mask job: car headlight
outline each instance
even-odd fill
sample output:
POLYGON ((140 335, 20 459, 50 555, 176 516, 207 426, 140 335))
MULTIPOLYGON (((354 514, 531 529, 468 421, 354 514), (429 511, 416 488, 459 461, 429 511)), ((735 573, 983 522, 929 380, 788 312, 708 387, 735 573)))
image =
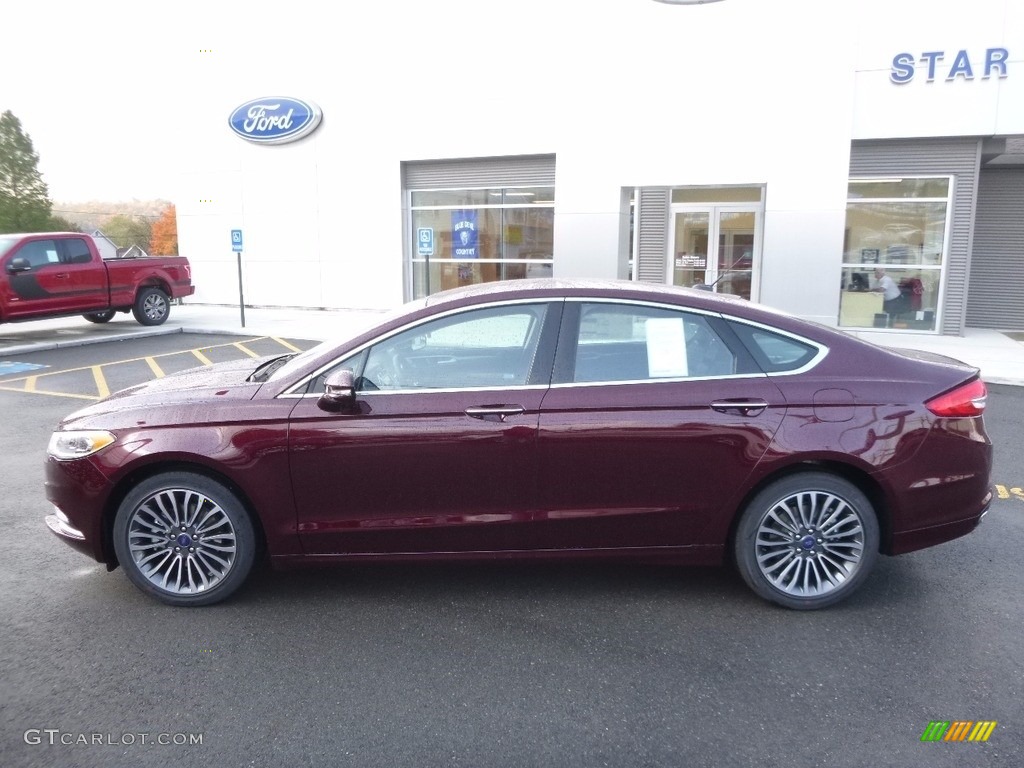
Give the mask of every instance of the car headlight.
POLYGON ((115 441, 115 436, 108 432, 100 430, 87 430, 83 431, 62 431, 54 432, 50 440, 47 450, 49 456, 59 460, 77 459, 91 455, 106 447, 115 441))

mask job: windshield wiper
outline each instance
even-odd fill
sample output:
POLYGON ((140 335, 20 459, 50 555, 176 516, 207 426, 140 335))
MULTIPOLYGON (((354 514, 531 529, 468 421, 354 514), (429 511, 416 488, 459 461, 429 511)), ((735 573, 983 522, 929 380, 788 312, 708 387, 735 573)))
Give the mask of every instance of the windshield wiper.
POLYGON ((268 380, 271 375, 295 355, 295 353, 290 353, 272 359, 262 364, 248 377, 247 381, 254 382, 264 382, 268 380))

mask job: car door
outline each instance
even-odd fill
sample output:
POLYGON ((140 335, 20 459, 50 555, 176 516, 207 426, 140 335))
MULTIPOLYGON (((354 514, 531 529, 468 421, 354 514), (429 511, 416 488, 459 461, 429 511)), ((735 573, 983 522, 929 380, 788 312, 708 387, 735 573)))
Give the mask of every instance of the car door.
POLYGON ((68 284, 65 306, 68 311, 87 311, 107 308, 109 304, 106 269, 99 255, 94 253, 84 238, 66 238, 60 242, 62 249, 62 261, 65 265, 68 284))
MULTIPOLYGON (((316 393, 303 398, 292 413, 289 440, 290 463, 302 545, 308 554, 370 554, 375 553, 482 552, 531 548, 528 523, 536 507, 536 446, 539 406, 548 387, 561 303, 533 302, 463 309, 406 328, 381 339, 334 365, 334 369, 350 367, 356 375, 356 401, 349 413, 327 413, 318 407, 316 393)), ((314 392, 327 372, 312 380, 314 392)))
POLYGON ((27 318, 32 316, 59 313, 65 311, 71 285, 66 266, 62 261, 59 243, 53 238, 32 238, 24 242, 5 256, 3 261, 4 277, 3 281, 5 313, 6 318, 27 318))
POLYGON ((553 549, 574 548, 618 549, 700 545, 701 532, 712 518, 729 513, 745 480, 767 450, 786 410, 783 394, 757 367, 716 316, 657 305, 614 302, 569 302, 566 306, 552 386, 541 407, 539 440, 539 513, 536 526, 540 546, 553 549))

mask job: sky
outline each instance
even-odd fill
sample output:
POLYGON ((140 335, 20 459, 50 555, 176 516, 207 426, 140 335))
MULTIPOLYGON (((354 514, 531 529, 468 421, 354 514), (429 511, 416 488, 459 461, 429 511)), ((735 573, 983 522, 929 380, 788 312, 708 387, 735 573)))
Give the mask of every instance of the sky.
POLYGON ((39 157, 39 167, 53 202, 173 199, 182 153, 187 150, 180 139, 189 116, 189 94, 204 85, 195 72, 195 62, 203 49, 221 47, 232 38, 242 11, 256 19, 256 25, 267 29, 281 13, 271 14, 267 3, 220 0, 215 4, 181 0, 171 5, 105 0, 53 0, 15 4, 4 10, 4 32, 0 48, 0 112, 10 110, 20 120, 39 157))
POLYGON ((121 3, 105 2, 65 4, 66 0, 55 3, 33 3, 14 12, 22 23, 7 27, 0 48, 0 111, 10 110, 20 121, 40 158, 39 167, 54 202, 167 198, 171 191, 173 155, 160 150, 174 134, 159 83, 173 74, 174 53, 168 45, 151 45, 152 29, 131 17, 121 3), (39 50, 41 36, 10 33, 18 29, 47 29, 49 54, 39 50), (43 16, 63 16, 61 26, 54 28, 43 16), (124 13, 125 21, 113 21, 124 13), (141 38, 136 46, 130 41, 141 38))

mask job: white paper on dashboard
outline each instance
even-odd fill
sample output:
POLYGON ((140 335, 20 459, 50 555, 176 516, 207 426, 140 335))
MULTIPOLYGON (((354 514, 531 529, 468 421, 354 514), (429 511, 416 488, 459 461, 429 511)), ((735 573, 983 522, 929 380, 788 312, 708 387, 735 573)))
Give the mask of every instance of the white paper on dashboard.
POLYGON ((688 375, 688 367, 685 342, 684 322, 682 318, 651 318, 646 320, 645 325, 649 375, 653 378, 676 377, 684 377, 688 375))

